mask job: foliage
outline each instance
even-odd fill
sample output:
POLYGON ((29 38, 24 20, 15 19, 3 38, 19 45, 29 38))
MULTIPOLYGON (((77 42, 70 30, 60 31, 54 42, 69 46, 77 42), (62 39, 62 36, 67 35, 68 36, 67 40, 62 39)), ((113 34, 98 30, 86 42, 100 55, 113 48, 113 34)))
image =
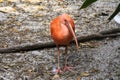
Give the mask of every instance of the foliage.
POLYGON ((93 3, 97 1, 98 0, 86 0, 82 5, 80 9, 82 9, 87 7, 93 3))
MULTIPOLYGON (((98 0, 85 0, 81 7, 79 8, 81 9, 85 8, 97 1, 98 0)), ((119 4, 115 10, 112 14, 108 19, 110 22, 120 11, 120 2, 119 4)))
POLYGON ((120 12, 120 11, 120 2, 116 9, 113 13, 108 19, 110 22, 114 17, 115 16, 120 12))

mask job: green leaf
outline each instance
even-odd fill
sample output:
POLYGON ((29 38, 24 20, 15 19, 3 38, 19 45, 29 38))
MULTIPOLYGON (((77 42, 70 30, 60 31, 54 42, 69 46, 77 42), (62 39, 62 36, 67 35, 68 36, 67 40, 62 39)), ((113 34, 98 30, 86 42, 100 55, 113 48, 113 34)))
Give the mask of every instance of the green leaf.
POLYGON ((120 11, 120 2, 116 9, 113 13, 108 19, 110 22, 120 11))
POLYGON ((88 6, 97 1, 98 0, 86 0, 82 5, 80 8, 81 9, 88 7, 88 6))

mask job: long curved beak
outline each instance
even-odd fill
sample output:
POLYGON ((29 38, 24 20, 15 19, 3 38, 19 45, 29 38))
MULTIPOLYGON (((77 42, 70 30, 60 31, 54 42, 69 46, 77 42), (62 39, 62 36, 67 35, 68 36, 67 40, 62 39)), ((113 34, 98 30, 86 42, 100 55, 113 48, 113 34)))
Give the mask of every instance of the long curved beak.
POLYGON ((77 50, 79 48, 78 43, 78 41, 76 37, 75 33, 72 28, 71 24, 67 21, 65 22, 67 22, 69 31, 71 32, 74 38, 76 45, 77 50))

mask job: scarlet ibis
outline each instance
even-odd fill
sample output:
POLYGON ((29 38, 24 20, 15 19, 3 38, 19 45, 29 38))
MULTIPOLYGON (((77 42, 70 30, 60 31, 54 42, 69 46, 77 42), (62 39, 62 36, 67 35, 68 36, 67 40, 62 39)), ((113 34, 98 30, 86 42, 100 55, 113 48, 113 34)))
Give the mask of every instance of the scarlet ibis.
POLYGON ((61 45, 65 46, 65 55, 66 53, 65 60, 65 65, 64 70, 70 70, 71 67, 68 67, 67 64, 67 48, 68 44, 73 40, 74 37, 74 41, 75 39, 77 50, 78 48, 78 43, 75 33, 75 27, 73 19, 67 14, 65 13, 53 19, 51 23, 50 22, 50 26, 51 36, 54 41, 56 45, 58 50, 57 54, 58 58, 58 66, 57 64, 58 67, 56 71, 58 73, 62 72, 61 68, 60 67, 60 59, 59 61, 60 57, 60 53, 59 46, 61 45))

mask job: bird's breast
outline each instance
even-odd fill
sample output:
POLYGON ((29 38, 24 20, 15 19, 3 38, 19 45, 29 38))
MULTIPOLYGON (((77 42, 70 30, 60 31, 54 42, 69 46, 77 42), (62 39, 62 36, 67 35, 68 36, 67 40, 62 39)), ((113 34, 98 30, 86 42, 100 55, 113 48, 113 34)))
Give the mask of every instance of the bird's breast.
MULTIPOLYGON (((72 42, 73 36, 68 29, 68 27, 63 24, 60 23, 60 17, 58 17, 56 18, 51 22, 50 27, 51 32, 51 36, 56 44, 61 45, 68 45, 70 42, 71 40, 72 42)), ((74 23, 71 23, 73 29, 74 31, 74 23)))
MULTIPOLYGON (((65 45, 69 44, 69 43, 73 38, 72 34, 69 32, 68 28, 64 26, 60 26, 61 28, 57 29, 57 26, 56 29, 53 29, 51 34, 53 39, 54 40, 56 44, 61 45, 65 45)), ((59 26, 58 26, 58 27, 59 27, 59 26)))

